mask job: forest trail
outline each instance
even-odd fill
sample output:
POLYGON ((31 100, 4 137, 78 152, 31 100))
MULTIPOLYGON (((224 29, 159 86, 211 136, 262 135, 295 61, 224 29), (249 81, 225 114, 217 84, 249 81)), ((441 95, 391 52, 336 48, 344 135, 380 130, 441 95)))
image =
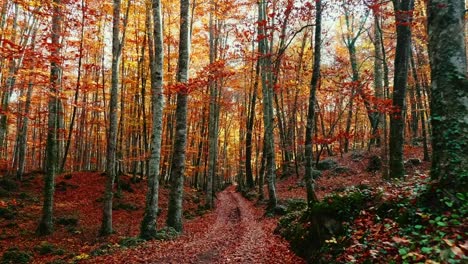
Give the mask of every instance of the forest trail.
POLYGON ((273 234, 276 223, 275 219, 263 217, 263 211, 255 206, 235 191, 235 186, 231 186, 217 195, 216 209, 210 214, 192 221, 183 236, 173 241, 159 242, 150 242, 137 248, 124 251, 113 255, 103 256, 88 260, 93 263, 176 263, 180 264, 187 263, 306 263, 290 251, 288 242, 273 234), (197 222, 205 222, 203 230, 190 231, 190 225, 202 226, 197 222))

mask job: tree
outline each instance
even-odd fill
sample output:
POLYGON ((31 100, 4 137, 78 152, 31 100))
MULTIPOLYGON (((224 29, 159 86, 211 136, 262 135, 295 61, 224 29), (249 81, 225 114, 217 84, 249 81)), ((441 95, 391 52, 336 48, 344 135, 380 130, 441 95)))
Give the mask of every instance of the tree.
POLYGON ((271 56, 268 52, 270 50, 268 46, 266 9, 267 3, 261 0, 258 4, 259 11, 258 18, 258 35, 259 43, 258 47, 260 55, 260 63, 263 98, 263 110, 264 132, 264 155, 266 162, 266 175, 268 186, 269 201, 268 204, 269 209, 274 209, 277 204, 276 188, 275 184, 276 178, 275 148, 274 141, 274 129, 273 125, 274 121, 273 108, 273 76, 271 56))
POLYGON ((390 177, 395 178, 402 178, 405 173, 403 158, 404 133, 406 110, 406 91, 408 75, 408 68, 411 43, 411 26, 412 18, 413 0, 393 0, 397 37, 394 67, 394 84, 392 109, 393 111, 390 118, 390 122, 389 163, 390 177))
POLYGON ((182 217, 183 188, 184 181, 187 135, 187 116, 188 86, 188 71, 189 63, 190 41, 190 20, 189 18, 190 0, 180 0, 180 22, 179 45, 179 53, 178 64, 177 81, 181 84, 177 92, 176 113, 176 126, 173 155, 171 166, 171 176, 170 174, 171 186, 169 200, 167 221, 167 225, 180 232, 183 228, 182 217))
POLYGON ((51 49, 51 58, 50 62, 51 66, 50 75, 50 94, 48 104, 48 126, 45 161, 46 167, 46 172, 44 180, 44 198, 42 212, 42 217, 36 231, 40 235, 47 235, 53 233, 53 211, 55 183, 55 177, 57 172, 58 162, 58 147, 57 140, 58 118, 58 108, 60 101, 59 97, 60 77, 61 74, 60 57, 61 46, 60 42, 62 18, 61 11, 61 0, 54 0, 53 3, 52 26, 51 49))
POLYGON ((432 135, 432 145, 433 151, 432 158, 431 177, 439 182, 441 188, 453 195, 458 191, 466 191, 468 170, 467 158, 468 130, 467 115, 468 111, 467 107, 468 89, 467 66, 464 27, 465 5, 463 0, 430 0, 428 6, 429 51, 431 70, 431 112, 432 116, 431 121, 434 133, 432 135))
POLYGON ((102 224, 100 232, 101 235, 109 235, 113 232, 112 225, 112 210, 113 188, 116 172, 116 154, 117 132, 117 120, 118 98, 119 70, 118 70, 122 44, 119 38, 120 16, 121 4, 121 0, 113 0, 113 19, 112 42, 112 66, 111 89, 111 93, 109 109, 109 125, 107 147, 106 177, 107 176, 104 198, 103 215, 102 224))
POLYGON ((156 223, 158 208, 159 171, 161 155, 162 121, 163 115, 163 54, 163 39, 161 7, 161 0, 152 0, 153 33, 149 35, 150 68, 151 70, 151 91, 152 121, 153 125, 151 137, 151 154, 149 164, 148 187, 146 198, 146 203, 145 212, 141 226, 140 237, 147 239, 154 237, 156 233, 156 223))
POLYGON ((314 188, 314 170, 312 165, 313 163, 313 140, 315 117, 316 93, 319 84, 320 72, 321 48, 321 21, 322 7, 320 0, 316 2, 315 32, 314 43, 314 58, 311 83, 310 82, 309 102, 307 116, 305 140, 305 152, 306 168, 305 176, 307 196, 307 201, 309 206, 318 201, 314 188))

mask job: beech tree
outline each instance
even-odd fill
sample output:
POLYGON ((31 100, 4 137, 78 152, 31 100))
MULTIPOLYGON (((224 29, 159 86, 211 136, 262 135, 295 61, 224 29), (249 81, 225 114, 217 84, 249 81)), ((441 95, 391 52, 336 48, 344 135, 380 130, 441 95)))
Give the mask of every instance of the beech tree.
POLYGON ((161 0, 152 0, 151 5, 152 14, 153 34, 148 33, 149 44, 151 79, 151 97, 152 117, 151 152, 149 163, 148 188, 146 198, 146 203, 145 212, 141 226, 140 237, 147 239, 154 237, 156 233, 156 224, 158 208, 159 170, 160 166, 161 152, 162 125, 163 111, 163 64, 164 60, 163 53, 163 37, 161 7, 161 0))
POLYGON ((262 87, 263 97, 262 101, 263 107, 264 135, 264 155, 266 162, 266 176, 268 188, 269 199, 268 206, 271 210, 277 206, 276 186, 275 187, 276 177, 275 146, 274 139, 274 126, 273 103, 273 71, 272 67, 271 54, 268 53, 269 49, 267 33, 267 21, 266 10, 267 4, 264 0, 258 3, 258 36, 259 42, 258 47, 260 55, 260 63, 262 87))
POLYGON ((315 35, 314 40, 314 57, 312 77, 310 85, 309 103, 308 107, 306 128, 305 143, 305 176, 307 196, 307 201, 309 206, 318 201, 318 199, 315 193, 314 185, 315 171, 313 167, 313 141, 315 117, 316 93, 319 85, 320 73, 321 51, 322 32, 321 31, 322 4, 320 0, 316 1, 315 35))
POLYGON ((406 89, 407 85, 409 61, 411 42, 411 26, 412 18, 413 0, 393 0, 397 37, 394 67, 394 80, 392 112, 390 119, 389 161, 390 177, 395 178, 403 178, 405 171, 403 161, 404 134, 406 111, 406 89))
POLYGON ((116 161, 117 127, 118 90, 119 78, 119 70, 118 70, 121 52, 122 43, 120 41, 120 20, 121 0, 113 0, 113 17, 112 40, 112 68, 111 89, 111 93, 109 109, 109 125, 107 145, 106 174, 107 177, 104 198, 103 215, 102 224, 100 232, 101 235, 109 235, 113 233, 112 224, 112 210, 113 188, 114 182, 116 175, 116 161))
POLYGON ((431 177, 439 182, 441 188, 454 198, 455 192, 465 192, 467 187, 468 157, 467 147, 468 137, 467 109, 468 93, 468 87, 465 30, 465 0, 430 0, 428 4, 428 16, 429 50, 431 70, 431 122, 434 132, 432 136, 432 145, 433 151, 432 158, 431 177))
POLYGON ((42 217, 36 231, 40 235, 47 235, 53 233, 53 213, 55 182, 55 177, 57 173, 58 165, 58 144, 57 140, 58 118, 58 107, 60 103, 59 95, 60 91, 61 66, 60 63, 61 59, 60 56, 61 48, 60 39, 62 32, 61 25, 62 27, 61 0, 54 0, 53 2, 51 28, 51 58, 50 62, 51 66, 50 75, 50 94, 48 104, 48 128, 45 160, 46 168, 46 173, 44 179, 44 198, 42 212, 42 217))
POLYGON ((176 122, 173 154, 171 166, 171 172, 170 179, 171 183, 168 210, 167 225, 180 232, 183 228, 182 217, 182 207, 186 153, 187 131, 187 119, 188 83, 188 75, 190 44, 190 21, 189 16, 190 4, 190 0, 180 0, 180 21, 179 44, 178 70, 177 73, 177 82, 181 84, 177 92, 176 112, 175 123, 176 122))

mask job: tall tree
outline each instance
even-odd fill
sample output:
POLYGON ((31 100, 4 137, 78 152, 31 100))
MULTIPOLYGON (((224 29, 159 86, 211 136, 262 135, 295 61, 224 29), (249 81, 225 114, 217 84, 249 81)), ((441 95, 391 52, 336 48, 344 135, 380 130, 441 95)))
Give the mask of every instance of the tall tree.
POLYGON ((411 28, 413 4, 413 0, 393 0, 397 38, 394 67, 394 83, 392 109, 393 110, 390 119, 389 165, 390 177, 395 178, 402 178, 405 173, 403 158, 404 133, 406 110, 406 93, 408 74, 408 70, 411 42, 411 28))
POLYGON ((151 138, 151 154, 149 164, 148 189, 146 197, 146 203, 145 212, 141 226, 140 236, 145 239, 152 238, 156 233, 156 221, 158 209, 159 170, 160 165, 161 153, 162 126, 163 110, 163 59, 163 36, 161 8, 161 0, 152 0, 153 33, 149 35, 150 68, 151 72, 151 90, 152 122, 153 124, 151 138))
POLYGON ((119 76, 119 65, 122 43, 120 42, 119 35, 121 4, 121 0, 113 0, 113 18, 112 41, 112 63, 111 92, 109 108, 109 126, 107 144, 107 152, 106 175, 107 177, 104 196, 103 216, 100 234, 103 235, 109 235, 113 232, 112 223, 112 210, 113 188, 116 172, 116 159, 117 127, 118 92, 119 76))
MULTIPOLYGON (((213 208, 214 204, 213 198, 214 194, 213 182, 216 174, 216 162, 218 147, 218 127, 219 107, 217 107, 218 101, 218 85, 216 80, 211 77, 209 79, 210 98, 209 105, 208 139, 208 163, 206 204, 207 208, 213 208)), ((213 64, 217 58, 218 35, 216 23, 213 17, 214 17, 217 11, 217 3, 212 0, 210 3, 209 28, 209 60, 210 64, 213 64)))
POLYGON ((50 62, 51 66, 50 75, 50 94, 48 104, 48 124, 45 163, 46 165, 46 172, 44 180, 44 198, 42 212, 42 217, 36 231, 40 235, 47 235, 53 233, 53 199, 55 187, 55 177, 57 172, 58 162, 58 147, 57 140, 58 118, 58 108, 60 101, 59 97, 60 87, 61 66, 60 65, 61 60, 60 58, 61 46, 60 42, 62 18, 61 9, 61 0, 53 0, 53 6, 52 23, 51 27, 52 31, 51 38, 51 57, 50 62))
POLYGON ((268 205, 269 209, 274 209, 277 204, 276 185, 275 187, 276 175, 275 148, 274 141, 274 126, 273 103, 273 73, 271 55, 269 47, 267 31, 267 2, 261 0, 258 4, 258 36, 259 42, 258 47, 260 55, 260 62, 262 86, 263 98, 263 110, 264 132, 264 155, 266 162, 266 176, 268 187, 269 200, 268 205))
POLYGON ((431 70, 431 111, 432 115, 431 122, 433 128, 432 141, 433 152, 431 174, 432 179, 439 181, 441 188, 453 195, 458 191, 467 191, 468 154, 467 150, 468 134, 467 108, 468 88, 465 30, 465 0, 430 0, 428 7, 429 50, 431 70))
POLYGON ((310 87, 307 117, 305 140, 305 149, 306 171, 305 176, 307 196, 307 201, 309 206, 318 200, 314 188, 314 178, 313 157, 313 139, 315 119, 316 92, 319 84, 320 72, 321 50, 321 42, 322 38, 321 27, 322 5, 320 0, 316 1, 315 33, 314 40, 314 59, 310 87))
POLYGON ((188 75, 190 44, 190 21, 189 16, 190 4, 190 0, 180 0, 180 22, 179 45, 179 52, 178 65, 177 80, 181 85, 177 92, 176 113, 176 126, 174 142, 173 156, 171 166, 171 186, 168 209, 167 225, 180 232, 183 228, 182 217, 183 188, 184 180, 186 152, 187 130, 187 112, 188 90, 188 75))

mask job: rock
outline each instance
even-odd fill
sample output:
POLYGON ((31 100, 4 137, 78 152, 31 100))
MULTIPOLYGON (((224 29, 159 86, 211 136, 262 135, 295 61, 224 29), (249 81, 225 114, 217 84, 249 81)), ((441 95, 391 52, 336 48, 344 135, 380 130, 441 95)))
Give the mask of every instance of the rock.
POLYGON ((374 155, 370 157, 366 171, 370 172, 374 172, 379 171, 382 167, 382 161, 380 157, 376 155, 374 155))
POLYGON ((406 165, 404 166, 417 166, 422 164, 422 161, 418 158, 412 158, 408 159, 407 162, 406 160, 404 164, 406 165))
POLYGON ((332 159, 325 159, 320 161, 319 161, 316 166, 318 170, 329 170, 334 168, 338 165, 336 161, 332 159))

